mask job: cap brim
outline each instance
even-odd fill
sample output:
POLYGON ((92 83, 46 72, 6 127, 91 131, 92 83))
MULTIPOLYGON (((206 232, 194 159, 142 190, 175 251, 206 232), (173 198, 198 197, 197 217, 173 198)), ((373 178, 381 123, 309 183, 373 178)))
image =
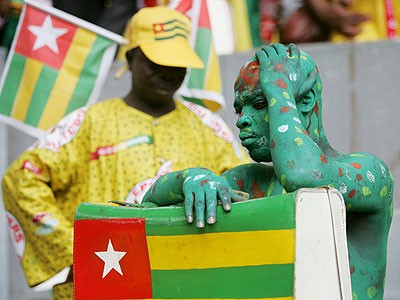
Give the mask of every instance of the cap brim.
POLYGON ((141 49, 148 59, 157 64, 165 66, 177 67, 192 68, 202 69, 205 67, 204 64, 198 56, 194 51, 186 40, 180 39, 173 39, 164 41, 150 42, 141 43, 140 46, 141 49))

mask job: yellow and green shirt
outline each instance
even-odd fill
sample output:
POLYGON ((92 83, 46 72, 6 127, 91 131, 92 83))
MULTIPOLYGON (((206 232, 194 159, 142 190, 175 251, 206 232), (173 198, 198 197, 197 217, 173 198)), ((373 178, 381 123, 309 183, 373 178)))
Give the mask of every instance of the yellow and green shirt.
POLYGON ((192 103, 176 101, 176 109, 168 114, 156 118, 130 107, 121 98, 115 98, 87 107, 80 108, 66 117, 49 133, 21 155, 10 167, 3 178, 3 197, 10 230, 29 285, 33 286, 48 279, 64 268, 72 265, 74 211, 81 202, 106 203, 111 200, 129 201, 139 203, 143 195, 156 178, 168 172, 190 167, 203 166, 217 173, 221 173, 237 165, 250 162, 249 158, 235 141, 230 130, 220 117, 201 107, 192 103))

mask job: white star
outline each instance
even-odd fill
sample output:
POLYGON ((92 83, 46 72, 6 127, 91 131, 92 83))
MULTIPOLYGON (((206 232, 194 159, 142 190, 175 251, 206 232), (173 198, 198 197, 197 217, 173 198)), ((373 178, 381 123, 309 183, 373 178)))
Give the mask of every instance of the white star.
POLYGON ((107 251, 99 252, 95 252, 95 254, 103 260, 105 264, 104 265, 103 273, 102 278, 103 278, 113 269, 115 269, 119 274, 123 275, 119 262, 125 255, 126 253, 127 252, 123 252, 115 251, 112 244, 111 240, 109 239, 107 251))
POLYGON ((42 47, 46 46, 58 55, 59 50, 57 43, 57 39, 69 30, 65 28, 55 28, 52 23, 51 16, 47 15, 42 25, 42 26, 29 25, 28 30, 32 32, 36 37, 36 39, 32 50, 36 50, 42 47))

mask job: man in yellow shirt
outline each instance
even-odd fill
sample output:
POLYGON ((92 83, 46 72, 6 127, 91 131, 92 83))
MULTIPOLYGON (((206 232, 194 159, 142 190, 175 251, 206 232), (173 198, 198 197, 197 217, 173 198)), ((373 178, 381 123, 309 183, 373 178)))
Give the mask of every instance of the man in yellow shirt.
MULTIPOLYGON (((10 167, 2 181, 4 203, 12 235, 28 284, 34 286, 50 278, 65 268, 72 265, 73 231, 73 220, 76 207, 82 202, 105 203, 116 200, 140 203, 143 195, 157 178, 166 173, 190 167, 204 166, 219 174, 235 166, 249 161, 248 157, 236 143, 228 126, 216 115, 206 109, 195 104, 176 100, 173 96, 185 77, 186 68, 203 68, 203 63, 189 45, 190 21, 186 16, 165 7, 143 8, 133 17, 129 34, 130 42, 126 56, 132 76, 132 89, 126 97, 111 99, 89 107, 80 108, 63 119, 46 135, 20 156, 10 167)), ((72 282, 56 286, 54 293, 55 299, 72 299, 72 282)))

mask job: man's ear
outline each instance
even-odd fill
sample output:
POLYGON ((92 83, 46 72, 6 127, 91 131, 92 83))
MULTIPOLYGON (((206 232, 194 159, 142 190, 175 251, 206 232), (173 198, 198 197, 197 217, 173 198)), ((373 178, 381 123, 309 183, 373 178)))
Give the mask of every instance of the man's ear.
POLYGON ((131 50, 126 51, 125 56, 127 61, 128 67, 129 70, 132 71, 131 69, 132 67, 134 52, 133 49, 131 50))
POLYGON ((313 92, 313 88, 317 80, 317 76, 314 70, 309 73, 309 74, 303 85, 301 86, 297 101, 297 106, 299 110, 303 113, 307 113, 311 111, 314 107, 316 102, 316 96, 314 90, 313 92))
POLYGON ((315 105, 317 100, 317 98, 314 91, 312 90, 310 90, 306 95, 301 98, 300 97, 297 101, 297 107, 300 112, 304 114, 311 112, 315 105))

